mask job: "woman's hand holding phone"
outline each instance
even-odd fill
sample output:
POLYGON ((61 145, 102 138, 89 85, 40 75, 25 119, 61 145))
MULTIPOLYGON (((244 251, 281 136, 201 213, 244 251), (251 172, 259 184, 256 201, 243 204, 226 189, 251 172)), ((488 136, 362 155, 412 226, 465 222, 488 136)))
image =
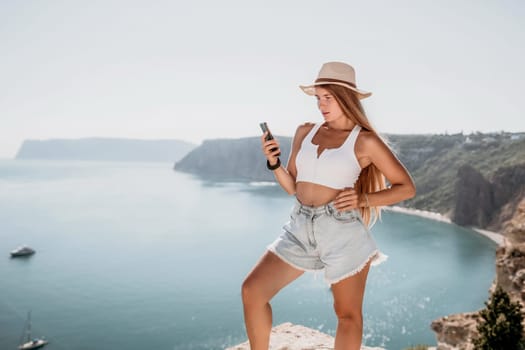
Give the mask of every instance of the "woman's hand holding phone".
POLYGON ((276 165, 279 161, 279 156, 281 155, 280 148, 278 141, 274 138, 267 126, 265 122, 260 124, 261 129, 263 132, 261 139, 263 152, 267 159, 270 166, 276 165))

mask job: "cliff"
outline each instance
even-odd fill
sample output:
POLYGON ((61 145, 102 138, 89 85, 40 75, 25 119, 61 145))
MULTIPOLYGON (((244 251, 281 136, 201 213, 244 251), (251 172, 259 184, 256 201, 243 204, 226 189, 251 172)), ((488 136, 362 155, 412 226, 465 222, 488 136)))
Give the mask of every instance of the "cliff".
POLYGON ((452 221, 460 225, 469 226, 484 227, 495 230, 500 230, 504 222, 508 221, 516 210, 519 201, 525 194, 525 163, 517 165, 497 168, 489 182, 479 171, 468 165, 464 165, 459 168, 457 178, 455 189, 455 201, 454 210, 452 216, 452 221))
POLYGON ((184 157, 187 153, 195 147, 193 144, 178 140, 147 140, 104 138, 87 138, 83 139, 62 139, 40 140, 25 140, 14 158, 19 159, 41 159, 64 160, 91 160, 114 161, 135 161, 170 162, 177 161, 184 157))
MULTIPOLYGON (((196 174, 207 179, 222 181, 275 181, 272 173, 266 169, 266 160, 261 150, 261 143, 259 137, 249 137, 251 138, 231 139, 225 139, 207 140, 203 142, 201 146, 188 153, 183 159, 176 163, 174 168, 179 171, 196 174)), ((291 142, 291 138, 287 137, 275 136, 280 141, 281 151, 281 159, 285 162, 289 155, 291 142)))
MULTIPOLYGON (((299 325, 295 325, 291 323, 284 323, 273 328, 271 334, 269 350, 325 350, 334 348, 334 338, 326 334, 310 328, 299 325)), ((225 349, 228 350, 250 350, 249 343, 247 342, 225 349)), ((377 347, 370 347, 362 346, 361 350, 385 350, 377 347)))
POLYGON ((482 174, 477 171, 472 167, 468 165, 463 165, 458 170, 457 179, 455 189, 455 207, 452 220, 459 225, 469 225, 479 227, 486 227, 492 216, 493 204, 492 187, 489 181, 484 178, 482 174))
MULTIPOLYGON (((511 219, 504 223, 505 244, 497 249, 496 256, 496 277, 491 290, 500 287, 507 292, 513 301, 518 301, 525 307, 525 197, 522 196, 511 219)), ((479 318, 477 312, 472 312, 446 316, 432 322, 431 328, 436 332, 438 343, 437 350, 473 350, 472 340, 478 336, 477 327, 479 318)))
MULTIPOLYGON (((477 171, 491 183, 499 169, 516 166, 525 163, 525 138, 518 135, 492 134, 461 135, 435 135, 410 141, 399 138, 400 145, 393 144, 393 149, 401 149, 398 153, 400 160, 405 163, 415 180, 418 192, 416 197, 405 202, 406 206, 440 213, 450 217, 454 217, 458 174, 459 169, 464 166, 468 166, 477 171), (414 154, 418 154, 420 156, 415 159, 414 154)), ((520 184, 525 183, 525 178, 520 178, 520 184)))

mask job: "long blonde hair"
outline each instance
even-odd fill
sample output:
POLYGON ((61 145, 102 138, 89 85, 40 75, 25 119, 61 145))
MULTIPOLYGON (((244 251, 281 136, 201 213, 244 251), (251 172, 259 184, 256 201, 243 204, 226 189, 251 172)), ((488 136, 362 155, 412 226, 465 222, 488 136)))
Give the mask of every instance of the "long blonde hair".
MULTIPOLYGON (((330 84, 320 86, 332 94, 338 103, 346 117, 366 130, 378 134, 369 122, 363 107, 356 93, 349 89, 338 85, 330 84)), ((354 188, 359 195, 380 191, 386 188, 385 178, 383 174, 374 164, 371 164, 362 170, 359 177, 354 186, 354 188)), ((374 207, 366 207, 360 208, 361 213, 364 221, 368 226, 372 226, 380 217, 382 207, 376 206, 374 207)))

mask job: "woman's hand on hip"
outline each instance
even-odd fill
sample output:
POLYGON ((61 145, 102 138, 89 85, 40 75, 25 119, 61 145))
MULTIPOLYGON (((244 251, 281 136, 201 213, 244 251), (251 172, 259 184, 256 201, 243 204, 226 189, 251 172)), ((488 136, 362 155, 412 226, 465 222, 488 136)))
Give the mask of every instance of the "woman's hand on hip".
POLYGON ((346 188, 340 192, 336 197, 334 201, 334 207, 340 211, 346 211, 356 209, 359 207, 359 196, 357 192, 352 188, 346 188))

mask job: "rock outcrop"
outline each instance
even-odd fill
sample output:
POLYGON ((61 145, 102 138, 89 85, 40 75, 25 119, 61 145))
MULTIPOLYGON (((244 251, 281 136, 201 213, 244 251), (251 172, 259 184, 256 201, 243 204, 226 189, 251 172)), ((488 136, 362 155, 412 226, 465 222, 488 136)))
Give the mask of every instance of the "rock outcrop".
MULTIPOLYGON (((303 326, 290 323, 284 323, 273 328, 271 334, 269 350, 321 350, 334 349, 334 338, 331 336, 316 330, 303 326)), ((246 342, 229 348, 225 350, 250 350, 249 343, 246 342)), ((385 350, 378 347, 369 347, 363 346, 360 350, 385 350)))
POLYGON ((510 220, 516 210, 519 201, 525 194, 525 163, 512 166, 498 168, 489 182, 480 172, 468 165, 461 166, 458 170, 458 177, 455 189, 455 203, 452 217, 452 221, 460 225, 487 228, 497 231, 501 230, 504 223, 510 220))
POLYGON ((437 342, 437 350, 473 350, 474 348, 472 341, 474 339, 478 336, 477 327, 479 317, 477 312, 472 313, 465 313, 446 316, 432 322, 431 327, 434 332, 436 332, 437 342))
POLYGON ((495 285, 501 288, 508 293, 512 300, 521 302, 525 307, 525 198, 519 204, 515 213, 512 219, 505 224, 505 233, 507 240, 507 244, 499 248, 496 253, 496 274, 495 285))
POLYGON ((458 177, 455 190, 456 196, 456 201, 454 213, 452 220, 459 225, 468 225, 478 227, 485 227, 491 221, 494 205, 493 200, 491 183, 484 178, 482 174, 469 165, 463 165, 458 170, 458 177))
MULTIPOLYGON (((496 277, 491 290, 500 287, 509 294, 511 300, 520 302, 525 307, 525 197, 522 197, 511 219, 505 223, 503 232, 506 237, 505 244, 497 249, 496 256, 496 277)), ((472 312, 446 316, 432 322, 431 328, 436 332, 438 344, 437 350, 473 350, 472 340, 478 336, 477 327, 479 317, 477 312, 472 312)))

